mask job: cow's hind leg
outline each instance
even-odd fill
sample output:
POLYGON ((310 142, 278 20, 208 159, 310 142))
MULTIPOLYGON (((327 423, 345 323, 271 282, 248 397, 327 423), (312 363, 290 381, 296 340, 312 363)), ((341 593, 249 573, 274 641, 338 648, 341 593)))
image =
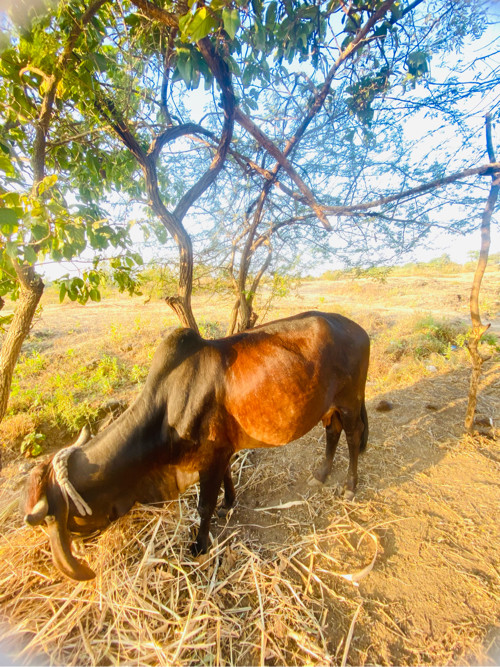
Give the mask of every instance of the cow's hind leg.
POLYGON ((224 487, 224 500, 223 504, 217 511, 217 515, 221 517, 226 516, 229 509, 234 505, 236 494, 231 471, 231 463, 229 463, 225 471, 223 479, 224 487))
POLYGON ((351 499, 354 495, 357 484, 358 478, 357 468, 358 464, 358 457, 361 449, 364 449, 365 444, 362 437, 366 427, 359 411, 354 412, 346 411, 342 415, 342 421, 349 450, 349 465, 344 494, 347 499, 351 499))
POLYGON ((329 423, 325 424, 326 442, 325 458, 319 467, 313 473, 314 477, 322 483, 324 483, 331 472, 335 453, 342 429, 342 425, 336 413, 333 414, 329 423))
MULTIPOLYGON (((200 472, 200 492, 198 508, 198 512, 200 516, 200 525, 196 540, 191 547, 191 551, 195 556, 202 553, 206 553, 208 549, 210 524, 216 505, 219 492, 223 478, 226 482, 228 466, 230 475, 229 456, 224 460, 215 460, 204 470, 200 472)), ((234 493, 234 487, 231 480, 232 493, 234 493)), ((231 499, 231 488, 228 495, 231 499)), ((226 487, 226 496, 228 492, 226 487)))

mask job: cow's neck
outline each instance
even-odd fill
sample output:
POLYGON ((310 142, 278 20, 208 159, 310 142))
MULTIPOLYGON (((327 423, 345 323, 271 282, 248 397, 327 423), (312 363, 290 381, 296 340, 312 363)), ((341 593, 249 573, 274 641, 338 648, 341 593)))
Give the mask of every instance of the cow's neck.
POLYGON ((158 403, 148 391, 143 391, 134 404, 118 420, 88 443, 70 461, 70 477, 77 488, 95 487, 101 483, 110 484, 116 481, 125 486, 128 480, 134 480, 147 473, 161 461, 163 453, 167 454, 164 441, 166 437, 163 426, 164 412, 158 407, 158 403))

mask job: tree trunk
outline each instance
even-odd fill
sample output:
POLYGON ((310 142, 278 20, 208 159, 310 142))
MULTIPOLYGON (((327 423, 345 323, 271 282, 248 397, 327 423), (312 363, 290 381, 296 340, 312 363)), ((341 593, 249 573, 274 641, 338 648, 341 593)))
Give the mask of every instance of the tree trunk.
POLYGON ((252 300, 251 296, 247 296, 244 292, 240 295, 240 307, 239 311, 240 315, 240 321, 238 329, 240 331, 244 331, 252 327, 251 323, 252 317, 254 314, 252 306, 252 300))
POLYGON ((187 232, 182 241, 178 238, 180 260, 179 261, 180 273, 179 278, 178 295, 166 297, 165 301, 176 314, 184 326, 192 329, 198 332, 198 327, 192 309, 191 301, 193 268, 193 254, 191 241, 187 232))
POLYGON ((191 238, 175 214, 168 211, 161 198, 159 191, 155 161, 149 156, 145 157, 140 156, 150 204, 153 210, 164 226, 174 239, 179 249, 179 276, 178 295, 167 297, 165 301, 177 315, 183 325, 198 332, 198 327, 192 309, 191 300, 193 277, 193 252, 191 238))
POLYGON ((13 374, 23 343, 30 330, 31 324, 44 289, 44 285, 41 279, 30 266, 18 266, 15 271, 22 274, 22 280, 20 290, 20 294, 12 321, 2 345, 0 353, 0 422, 5 415, 7 408, 13 374))
MULTIPOLYGON (((472 433, 477 402, 477 394, 482 366, 486 358, 479 351, 478 347, 481 338, 490 325, 482 325, 479 310, 479 293, 482 280, 487 264, 490 245, 490 227, 491 219, 498 196, 500 187, 500 173, 495 173, 492 178, 492 183, 482 218, 481 229, 481 245, 480 254, 473 281, 470 298, 470 307, 472 330, 468 346, 472 362, 472 370, 469 389, 468 402, 465 420, 465 428, 467 432, 472 433)), ((486 114, 486 137, 488 153, 491 163, 495 162, 491 130, 491 116, 486 114)))

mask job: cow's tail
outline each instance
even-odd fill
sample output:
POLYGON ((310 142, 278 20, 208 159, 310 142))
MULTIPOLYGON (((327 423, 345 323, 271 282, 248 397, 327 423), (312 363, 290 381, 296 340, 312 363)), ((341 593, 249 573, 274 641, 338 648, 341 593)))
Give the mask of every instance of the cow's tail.
POLYGON ((368 418, 365 403, 364 396, 361 407, 361 419, 363 423, 364 427, 361 439, 359 451, 363 453, 366 449, 368 440, 369 431, 368 418))

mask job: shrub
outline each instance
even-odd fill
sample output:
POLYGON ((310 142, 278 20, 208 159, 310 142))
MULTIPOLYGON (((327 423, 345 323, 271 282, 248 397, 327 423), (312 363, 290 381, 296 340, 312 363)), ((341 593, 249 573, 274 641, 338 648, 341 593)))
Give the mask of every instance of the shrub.
POLYGON ((385 351, 395 362, 405 356, 412 356, 418 359, 426 358, 435 353, 448 356, 454 346, 463 346, 467 327, 462 322, 455 320, 437 320, 431 315, 417 318, 409 332, 396 339, 391 340, 385 351))

